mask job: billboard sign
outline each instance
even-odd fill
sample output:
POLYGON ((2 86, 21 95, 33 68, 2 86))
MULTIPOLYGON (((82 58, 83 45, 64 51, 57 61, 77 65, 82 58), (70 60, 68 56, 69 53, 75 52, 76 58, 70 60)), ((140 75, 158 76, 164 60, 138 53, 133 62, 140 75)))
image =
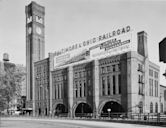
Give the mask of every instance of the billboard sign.
POLYGON ((89 59, 95 59, 117 54, 118 54, 129 51, 131 47, 130 48, 131 42, 131 31, 130 26, 127 26, 122 28, 99 36, 86 41, 84 41, 81 43, 76 44, 66 48, 62 49, 59 51, 55 52, 54 61, 54 68, 56 68, 58 66, 64 65, 82 60, 89 59))
POLYGON ((90 49, 90 59, 96 59, 103 58, 109 56, 120 54, 127 52, 131 50, 131 33, 126 33, 128 34, 121 35, 114 38, 106 41, 98 45, 91 48, 90 49))

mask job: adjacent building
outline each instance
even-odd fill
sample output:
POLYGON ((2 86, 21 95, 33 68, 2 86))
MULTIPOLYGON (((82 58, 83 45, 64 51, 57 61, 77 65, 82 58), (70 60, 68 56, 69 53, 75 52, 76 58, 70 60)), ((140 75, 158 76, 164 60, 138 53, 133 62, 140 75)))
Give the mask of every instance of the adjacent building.
POLYGON ((41 60, 34 63, 35 79, 35 100, 34 98, 35 102, 35 109, 37 114, 40 115, 41 115, 42 112, 45 115, 49 115, 50 105, 50 97, 49 99, 50 95, 49 78, 49 71, 50 73, 49 66, 49 58, 48 58, 41 60))

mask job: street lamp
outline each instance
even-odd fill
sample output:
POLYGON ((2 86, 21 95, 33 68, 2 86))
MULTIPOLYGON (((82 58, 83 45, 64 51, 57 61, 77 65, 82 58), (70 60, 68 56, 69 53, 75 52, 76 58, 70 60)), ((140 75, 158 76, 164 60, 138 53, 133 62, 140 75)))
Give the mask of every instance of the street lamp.
POLYGON ((109 108, 107 109, 108 113, 108 117, 110 117, 111 108, 109 108))

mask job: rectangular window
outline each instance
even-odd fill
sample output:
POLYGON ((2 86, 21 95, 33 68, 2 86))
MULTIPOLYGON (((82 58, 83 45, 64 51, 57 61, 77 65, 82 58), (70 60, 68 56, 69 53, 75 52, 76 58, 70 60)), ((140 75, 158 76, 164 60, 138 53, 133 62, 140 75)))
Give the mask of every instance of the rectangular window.
POLYGON ((83 77, 86 77, 86 71, 83 71, 83 77))
POLYGON ((65 97, 62 96, 64 96, 63 92, 64 94, 63 87, 63 81, 61 84, 61 91, 60 89, 61 93, 60 99, 61 97, 61 99, 65 97))
POLYGON ((84 80, 84 98, 86 95, 86 82, 84 80))
POLYGON ((57 84, 57 97, 55 98, 59 99, 59 84, 57 84))
POLYGON ((106 78, 102 77, 102 94, 104 97, 105 93, 105 79, 106 78))
POLYGON ((86 71, 82 71, 82 76, 85 77, 86 77, 86 71))
POLYGON ((155 71, 155 78, 158 78, 158 72, 155 71))
POLYGON ((40 100, 40 88, 36 89, 38 90, 38 100, 40 100))
POLYGON ((149 69, 149 76, 153 77, 153 70, 151 69, 149 69))
POLYGON ((154 95, 156 98, 156 81, 154 81, 154 91, 155 91, 154 95))
POLYGON ((54 99, 56 99, 56 86, 55 84, 53 90, 54 88, 54 99))
POLYGON ((111 77, 107 76, 107 81, 108 91, 108 95, 110 95, 110 78, 111 77))
POLYGON ((120 73, 118 78, 119 88, 119 94, 121 94, 121 77, 120 73))
POLYGON ((77 78, 77 72, 75 72, 75 76, 73 77, 77 78))
POLYGON ((151 96, 151 79, 149 79, 149 96, 151 96))
POLYGON ((77 80, 75 83, 75 96, 77 99, 78 95, 78 89, 77 80))
POLYGON ((141 93, 141 84, 139 82, 139 96, 141 93))
POLYGON ((82 71, 82 77, 86 76, 84 75, 84 71, 82 71))
POLYGON ((156 84, 157 88, 156 86, 157 90, 157 98, 158 96, 158 80, 156 84))
POLYGON ((140 64, 138 64, 138 71, 140 71, 140 64))
POLYGON ((155 80, 155 96, 158 97, 158 82, 159 81, 155 80))
POLYGON ((118 65, 118 71, 122 70, 121 69, 121 67, 119 63, 118 65))
POLYGON ((107 66, 107 72, 110 72, 111 71, 111 67, 109 66, 107 66))
POLYGON ((153 92, 154 88, 153 90, 153 79, 151 79, 151 85, 152 93, 152 97, 154 95, 153 92))
POLYGON ((144 82, 143 75, 141 75, 141 82, 143 85, 144 82))
POLYGON ((101 73, 104 74, 105 72, 105 67, 102 67, 101 69, 101 73))
POLYGON ((114 73, 115 71, 115 65, 112 65, 112 69, 114 73))
POLYGON ((40 85, 40 100, 42 100, 43 93, 42 92, 42 87, 40 85))
POLYGON ((116 80, 115 82, 116 78, 115 80, 115 75, 113 75, 113 94, 117 93, 116 92, 116 86, 115 88, 116 84, 116 80))
POLYGON ((138 83, 142 82, 141 81, 141 77, 142 76, 138 75, 138 83))
POLYGON ((143 95, 144 93, 144 89, 143 91, 144 87, 142 86, 145 86, 141 83, 139 83, 139 95, 143 95))
POLYGON ((82 77, 81 72, 79 72, 79 77, 82 77))
POLYGON ((80 96, 78 97, 82 97, 82 84, 80 80, 80 84, 79 88, 80 92, 80 96))
POLYGON ((88 86, 91 86, 91 82, 89 78, 88 82, 88 86))
POLYGON ((91 74, 90 70, 88 70, 88 76, 92 75, 91 74))

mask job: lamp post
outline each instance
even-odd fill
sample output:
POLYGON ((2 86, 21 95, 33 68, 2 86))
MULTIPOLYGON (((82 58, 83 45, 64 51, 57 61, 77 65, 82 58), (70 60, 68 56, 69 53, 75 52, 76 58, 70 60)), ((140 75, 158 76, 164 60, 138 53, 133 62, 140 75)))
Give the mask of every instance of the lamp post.
POLYGON ((109 108, 107 109, 108 113, 108 117, 110 118, 110 116, 111 108, 109 108))

